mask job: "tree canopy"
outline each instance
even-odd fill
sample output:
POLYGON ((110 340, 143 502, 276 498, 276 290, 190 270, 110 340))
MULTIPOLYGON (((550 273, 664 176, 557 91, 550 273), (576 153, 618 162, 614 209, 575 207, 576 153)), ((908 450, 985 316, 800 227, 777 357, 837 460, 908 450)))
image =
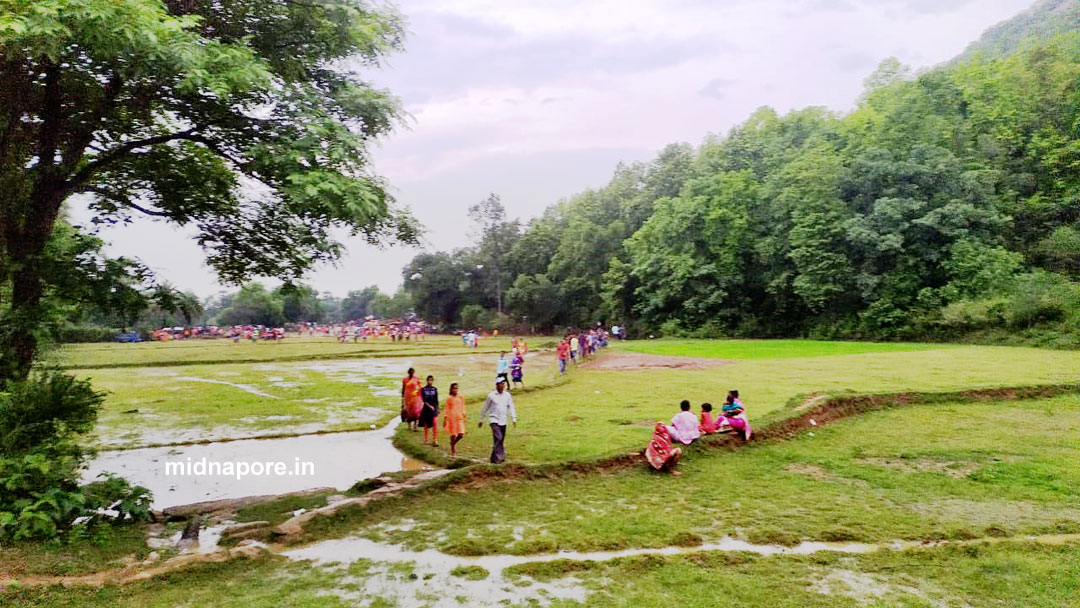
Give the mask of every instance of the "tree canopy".
MULTIPOLYGON (((938 336, 995 327, 1016 329, 1050 321, 1080 326, 1080 286, 1072 282, 1080 263, 1080 48, 1080 32, 1022 44, 1015 53, 981 53, 918 75, 892 58, 870 75, 857 107, 846 115, 812 107, 781 114, 763 107, 725 134, 708 136, 699 147, 669 145, 652 163, 620 166, 609 184, 558 203, 515 233, 503 266, 509 270, 506 310, 515 321, 527 318, 540 327, 583 326, 605 320, 652 333, 761 336, 792 335, 882 338, 938 336)), ((458 292, 412 287, 419 310, 437 296, 441 301, 481 305, 466 280, 458 292)), ((481 253, 479 246, 447 259, 431 253, 413 261, 461 259, 481 253)))
POLYGON ((25 376, 36 351, 34 329, 42 323, 40 303, 48 281, 39 264, 64 202, 77 194, 87 196, 99 222, 122 222, 139 213, 194 227, 210 264, 225 281, 239 282, 258 275, 294 279, 317 263, 334 259, 341 249, 331 230, 339 227, 375 243, 416 241, 417 223, 388 196, 383 181, 368 168, 368 142, 392 129, 401 114, 396 98, 364 81, 359 72, 401 47, 403 31, 398 15, 358 0, 165 0, 0 0, 0 192, 0 278, 4 323, 14 328, 0 346, 11 365, 0 376, 25 376))

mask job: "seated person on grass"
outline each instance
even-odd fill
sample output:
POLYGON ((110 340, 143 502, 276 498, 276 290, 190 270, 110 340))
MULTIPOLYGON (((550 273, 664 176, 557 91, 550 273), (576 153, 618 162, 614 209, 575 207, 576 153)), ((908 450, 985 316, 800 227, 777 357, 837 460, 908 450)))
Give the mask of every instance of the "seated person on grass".
POLYGON ((698 418, 690 410, 691 406, 689 400, 683 400, 680 405, 681 411, 673 417, 671 425, 666 427, 672 440, 688 445, 700 437, 701 433, 699 427, 698 418))
POLYGON ((702 434, 711 434, 717 432, 719 427, 719 420, 714 418, 712 412, 714 407, 709 403, 703 403, 701 407, 702 410, 700 416, 700 430, 702 434))
POLYGON ((749 441, 752 435, 751 427, 746 415, 744 408, 739 400, 737 391, 730 391, 727 395, 722 417, 719 419, 721 432, 725 432, 734 430, 742 433, 745 440, 749 441))

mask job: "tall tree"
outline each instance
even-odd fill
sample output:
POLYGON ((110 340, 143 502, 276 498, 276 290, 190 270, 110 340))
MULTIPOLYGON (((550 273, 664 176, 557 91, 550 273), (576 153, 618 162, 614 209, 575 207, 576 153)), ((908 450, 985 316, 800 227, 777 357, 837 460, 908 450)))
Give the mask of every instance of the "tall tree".
POLYGON ((227 281, 238 282, 255 275, 295 278, 316 263, 336 257, 340 248, 330 230, 340 226, 373 242, 416 240, 416 223, 387 196, 382 180, 368 170, 367 142, 391 129, 399 114, 397 100, 364 82, 355 70, 376 65, 386 53, 401 47, 402 27, 398 16, 356 0, 283 1, 267 0, 0 0, 0 215, 0 294, 10 293, 0 341, 1 377, 26 377, 38 350, 35 330, 43 321, 41 302, 47 285, 40 261, 65 199, 85 193, 101 221, 120 221, 139 213, 194 227, 211 266, 227 281))
POLYGON ((494 299, 498 313, 503 312, 503 286, 509 284, 507 273, 509 269, 508 257, 514 244, 520 235, 520 227, 518 221, 507 221, 505 208, 499 196, 493 193, 487 198, 469 208, 469 215, 476 226, 480 241, 477 251, 478 262, 475 266, 482 276, 488 277, 491 284, 494 288, 494 299))

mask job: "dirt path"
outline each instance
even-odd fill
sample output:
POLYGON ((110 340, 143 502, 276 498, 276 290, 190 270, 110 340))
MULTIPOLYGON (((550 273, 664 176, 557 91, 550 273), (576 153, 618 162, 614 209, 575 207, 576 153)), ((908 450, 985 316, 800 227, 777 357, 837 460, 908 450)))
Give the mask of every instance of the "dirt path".
POLYGON ((709 369, 734 364, 731 360, 691 357, 656 355, 626 351, 609 351, 599 358, 585 362, 581 367, 589 369, 611 371, 633 371, 649 369, 687 369, 692 370, 709 369))

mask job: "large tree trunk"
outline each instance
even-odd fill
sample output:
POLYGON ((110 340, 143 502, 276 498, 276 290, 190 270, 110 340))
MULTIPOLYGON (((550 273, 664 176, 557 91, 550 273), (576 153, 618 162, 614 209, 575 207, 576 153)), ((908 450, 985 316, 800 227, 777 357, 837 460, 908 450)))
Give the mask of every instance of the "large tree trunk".
POLYGON ((7 265, 11 276, 12 289, 10 307, 9 326, 5 336, 7 343, 0 351, 11 356, 0 368, 0 380, 11 379, 20 380, 27 377, 37 356, 39 347, 35 331, 41 327, 44 320, 42 305, 45 278, 42 273, 41 256, 54 227, 63 200, 62 181, 44 178, 39 184, 31 201, 31 210, 22 229, 9 232, 7 265))

